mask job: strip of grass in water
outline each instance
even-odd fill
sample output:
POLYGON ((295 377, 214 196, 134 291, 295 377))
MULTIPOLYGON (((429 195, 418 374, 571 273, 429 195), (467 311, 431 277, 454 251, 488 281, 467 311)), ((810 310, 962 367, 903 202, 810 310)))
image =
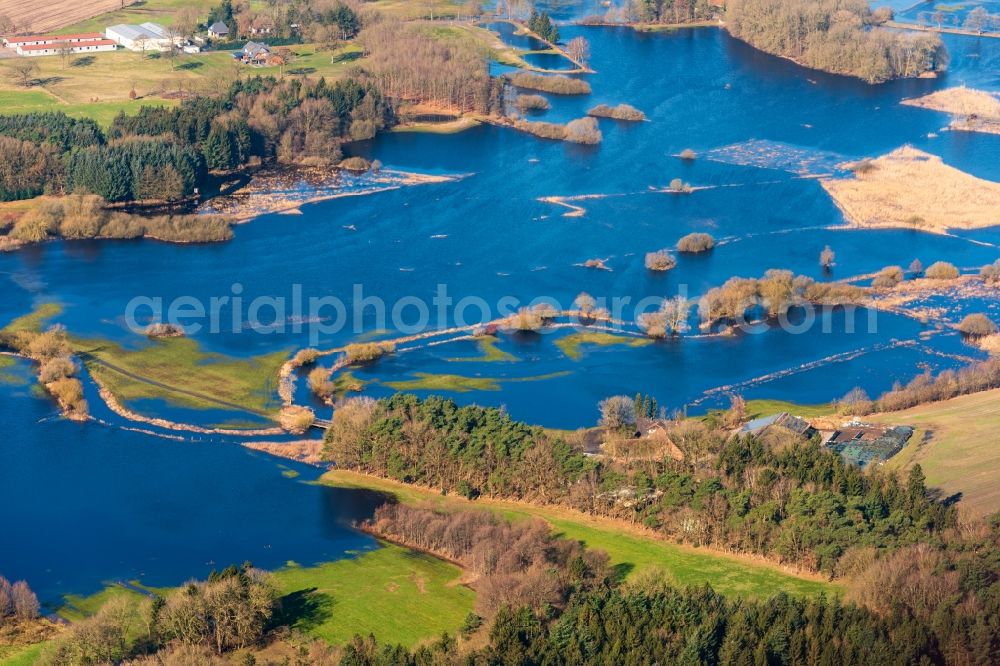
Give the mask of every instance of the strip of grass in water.
POLYGON ((23 332, 34 333, 41 332, 46 322, 62 313, 62 306, 57 303, 45 303, 40 305, 32 312, 15 319, 5 326, 0 332, 11 334, 23 332))
POLYGON ((650 571, 663 572, 676 585, 701 585, 707 583, 722 594, 758 598, 767 598, 782 592, 798 596, 815 596, 821 593, 841 594, 841 586, 821 580, 798 577, 767 565, 679 545, 649 536, 609 519, 604 519, 556 507, 537 507, 514 502, 484 500, 470 501, 454 496, 344 471, 338 470, 324 474, 319 483, 336 487, 374 489, 395 497, 400 502, 423 505, 431 504, 440 510, 476 509, 489 510, 509 520, 541 518, 547 521, 558 535, 583 542, 587 547, 607 552, 613 565, 628 578, 650 571))
POLYGON ((459 393, 473 391, 497 391, 501 389, 499 383, 495 378, 479 377, 471 377, 449 374, 438 374, 417 372, 414 379, 384 382, 385 386, 397 391, 430 390, 448 391, 459 393))
POLYGON ((652 339, 624 336, 605 332, 589 331, 580 331, 565 336, 556 341, 556 346, 569 358, 575 361, 580 359, 583 355, 582 346, 587 345, 607 346, 624 345, 634 348, 646 346, 653 343, 652 339))
POLYGON ((235 405, 253 412, 270 415, 277 412, 275 394, 279 369, 289 355, 287 350, 254 357, 242 358, 202 351, 196 341, 186 338, 171 338, 152 341, 139 349, 131 350, 109 341, 74 339, 73 344, 75 349, 142 379, 138 380, 92 360, 88 361, 88 370, 118 398, 126 402, 141 399, 162 399, 174 405, 199 409, 219 409, 219 403, 179 391, 187 391, 235 405))
POLYGON ((570 375, 571 371, 564 371, 528 377, 510 378, 472 377, 451 374, 415 373, 415 379, 383 382, 385 386, 397 391, 430 390, 454 392, 458 393, 474 391, 499 391, 501 383, 527 382, 540 381, 570 375))
POLYGON ((367 385, 373 381, 359 378, 350 371, 346 370, 337 374, 333 379, 334 394, 337 399, 342 399, 346 397, 348 393, 355 393, 362 392, 367 385))
POLYGON ((476 341, 482 354, 481 356, 463 357, 454 357, 446 359, 450 362, 511 362, 520 360, 515 355, 498 348, 499 339, 492 336, 476 337, 476 341))
POLYGON ((448 632, 454 635, 473 606, 476 593, 466 586, 457 584, 462 572, 458 567, 432 556, 386 543, 382 548, 364 553, 356 557, 305 568, 292 565, 274 573, 276 581, 285 598, 283 605, 287 608, 297 605, 314 609, 308 616, 293 620, 292 626, 314 636, 339 644, 347 642, 356 634, 365 636, 372 632, 382 644, 401 644, 409 647, 419 642, 448 632))

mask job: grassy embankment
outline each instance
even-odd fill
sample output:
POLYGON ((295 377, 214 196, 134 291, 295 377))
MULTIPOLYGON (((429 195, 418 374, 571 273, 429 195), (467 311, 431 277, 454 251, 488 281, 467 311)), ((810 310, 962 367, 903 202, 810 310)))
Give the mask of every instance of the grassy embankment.
POLYGON ((62 111, 73 117, 90 117, 106 128, 121 110, 133 115, 141 106, 175 106, 180 100, 162 96, 193 93, 208 94, 227 89, 236 76, 272 75, 326 77, 334 80, 349 67, 358 48, 352 44, 333 53, 319 50, 316 45, 294 45, 289 47, 296 56, 283 70, 277 67, 251 68, 234 64, 229 50, 178 56, 173 65, 165 58, 125 50, 68 57, 65 62, 58 56, 39 57, 34 60, 39 67, 34 86, 26 89, 9 76, 5 62, 0 59, 0 110, 4 113, 24 113, 48 111, 62 111), (128 96, 134 88, 139 97, 133 100, 128 96))
POLYGON ((415 504, 431 504, 441 509, 476 508, 493 511, 504 518, 513 520, 539 518, 546 520, 556 532, 567 538, 582 541, 587 547, 606 551, 621 573, 632 577, 642 572, 661 571, 675 583, 681 585, 710 584, 721 593, 741 596, 766 597, 783 591, 794 595, 839 594, 841 587, 815 578, 792 575, 773 565, 754 559, 728 555, 674 544, 657 538, 642 528, 557 507, 539 507, 517 502, 480 499, 474 502, 453 496, 444 496, 434 491, 345 471, 332 471, 323 476, 321 482, 332 486, 375 489, 395 496, 399 501, 415 504))
POLYGON ((961 492, 960 510, 975 516, 984 516, 1000 510, 1000 488, 997 483, 1000 466, 1000 448, 996 444, 996 434, 1000 429, 1000 390, 992 390, 916 407, 904 411, 875 415, 869 420, 912 425, 916 430, 908 445, 887 463, 890 468, 904 470, 917 463, 921 465, 929 486, 940 488, 946 496, 961 492))

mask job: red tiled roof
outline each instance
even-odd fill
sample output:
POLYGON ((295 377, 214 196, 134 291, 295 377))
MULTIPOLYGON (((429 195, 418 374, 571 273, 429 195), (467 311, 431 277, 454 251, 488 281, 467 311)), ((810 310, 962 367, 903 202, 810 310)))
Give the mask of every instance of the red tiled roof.
MULTIPOLYGON (((75 48, 91 46, 105 46, 118 45, 114 40, 103 39, 98 40, 67 44, 71 48, 75 48)), ((57 44, 44 44, 42 45, 25 45, 19 47, 21 51, 48 50, 56 48, 57 44)))
POLYGON ((6 41, 11 44, 39 41, 50 41, 54 42, 72 39, 81 40, 103 40, 105 36, 101 33, 80 33, 76 34, 42 35, 11 37, 6 38, 6 41))

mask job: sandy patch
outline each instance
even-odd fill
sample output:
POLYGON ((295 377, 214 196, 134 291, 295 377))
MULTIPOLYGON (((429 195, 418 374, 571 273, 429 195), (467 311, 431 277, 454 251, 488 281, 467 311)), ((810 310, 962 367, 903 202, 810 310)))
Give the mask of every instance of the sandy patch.
POLYGON ((868 163, 870 168, 856 172, 853 178, 820 180, 824 188, 843 212, 849 223, 861 227, 889 227, 914 229, 936 233, 945 233, 950 229, 975 229, 1000 225, 1000 184, 981 179, 944 164, 940 158, 907 145, 868 163))
POLYGON ((902 104, 952 114, 951 130, 969 131, 1000 134, 1000 98, 993 93, 968 88, 962 86, 938 91, 920 98, 903 100, 902 104))

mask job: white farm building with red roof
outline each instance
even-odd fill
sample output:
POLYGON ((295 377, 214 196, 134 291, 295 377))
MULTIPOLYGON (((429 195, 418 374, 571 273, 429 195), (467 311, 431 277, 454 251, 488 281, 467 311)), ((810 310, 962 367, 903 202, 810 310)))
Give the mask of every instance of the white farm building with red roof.
POLYGON ((60 35, 37 35, 3 38, 3 45, 16 51, 19 55, 29 57, 34 56, 57 55, 66 50, 70 53, 90 53, 115 50, 117 45, 115 41, 108 39, 101 33, 79 33, 60 35))

